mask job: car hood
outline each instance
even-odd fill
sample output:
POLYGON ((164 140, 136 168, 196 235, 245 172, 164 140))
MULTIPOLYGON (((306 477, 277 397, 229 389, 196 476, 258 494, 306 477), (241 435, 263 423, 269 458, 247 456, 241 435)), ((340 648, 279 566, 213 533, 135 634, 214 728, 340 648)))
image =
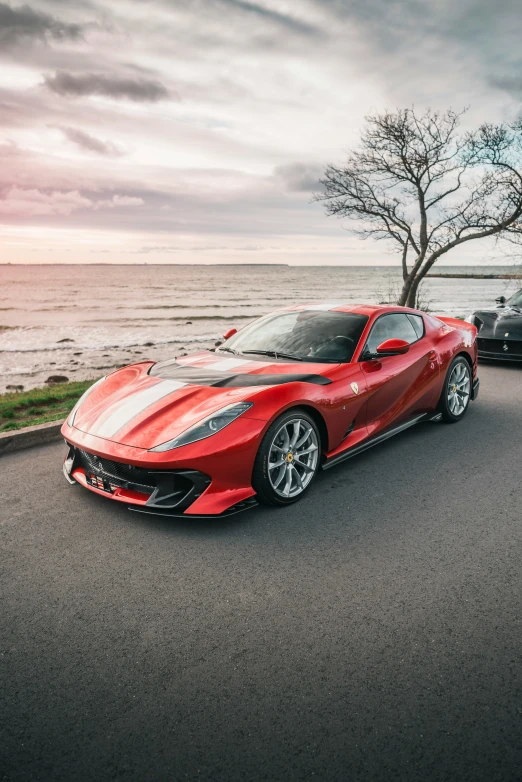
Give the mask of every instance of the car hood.
MULTIPOLYGON (((323 385, 332 382, 326 375, 332 364, 285 363, 266 361, 224 358, 213 353, 207 351, 186 358, 154 364, 149 362, 128 366, 114 372, 94 388, 78 406, 73 423, 75 428, 92 435, 134 447, 149 449, 174 438, 207 416, 230 404, 253 398, 269 386, 298 381, 323 385)), ((255 409, 248 416, 255 419, 255 409)))
POLYGON ((507 339, 522 340, 522 312, 519 308, 506 306, 494 310, 480 311, 474 313, 475 322, 477 326, 479 338, 507 339))

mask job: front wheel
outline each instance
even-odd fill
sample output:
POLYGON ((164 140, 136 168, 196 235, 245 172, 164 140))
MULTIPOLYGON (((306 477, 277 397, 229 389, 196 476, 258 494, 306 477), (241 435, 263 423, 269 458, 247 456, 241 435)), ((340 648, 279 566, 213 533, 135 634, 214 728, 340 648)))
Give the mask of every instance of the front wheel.
POLYGON ((263 438, 255 461, 252 482, 260 502, 270 505, 288 505, 300 499, 310 486, 319 467, 320 445, 320 437, 317 426, 311 417, 303 410, 296 409, 283 414, 271 425, 263 438))
POLYGON ((469 405, 471 389, 471 370, 469 364, 465 358, 461 356, 457 356, 453 360, 448 369, 439 403, 439 409, 442 414, 443 420, 449 423, 453 423, 459 421, 464 415, 469 405))

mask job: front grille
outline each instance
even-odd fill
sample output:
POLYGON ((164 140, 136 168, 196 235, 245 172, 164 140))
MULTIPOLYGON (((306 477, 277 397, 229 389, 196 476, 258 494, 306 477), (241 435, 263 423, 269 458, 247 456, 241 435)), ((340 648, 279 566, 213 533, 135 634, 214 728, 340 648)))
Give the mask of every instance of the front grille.
POLYGON ((149 495, 145 507, 161 510, 174 509, 184 511, 210 486, 211 477, 197 470, 190 469, 162 470, 148 469, 113 461, 96 455, 70 445, 69 453, 65 463, 69 465, 67 472, 74 476, 74 468, 79 467, 84 470, 86 480, 89 485, 112 494, 116 487, 128 489, 149 495))
POLYGON ((112 461, 81 450, 77 449, 78 460, 86 472, 91 473, 104 479, 109 483, 124 488, 132 488, 145 493, 152 493, 157 485, 156 476, 148 471, 134 466, 112 461))
POLYGON ((477 339, 477 344, 479 352, 484 353, 493 353, 500 356, 504 355, 510 357, 520 357, 522 360, 522 341, 505 339, 494 339, 480 338, 477 339))

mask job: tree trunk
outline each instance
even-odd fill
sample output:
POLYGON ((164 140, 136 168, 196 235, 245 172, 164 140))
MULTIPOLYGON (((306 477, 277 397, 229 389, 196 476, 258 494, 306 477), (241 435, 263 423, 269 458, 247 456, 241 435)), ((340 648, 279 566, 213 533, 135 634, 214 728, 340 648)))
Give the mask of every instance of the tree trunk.
POLYGON ((419 285, 423 278, 424 274, 419 271, 416 275, 412 273, 409 276, 404 282, 397 304, 400 306, 405 306, 415 308, 416 304, 417 294, 419 285))
POLYGON ((405 303, 408 301, 409 295, 414 279, 411 274, 405 279, 397 304, 400 306, 410 306, 405 303))
POLYGON ((406 281, 409 275, 407 264, 408 243, 409 241, 407 238, 403 248, 402 259, 402 269, 403 281, 406 281))
MULTIPOLYGON (((401 306, 413 306, 407 303, 407 302, 411 301, 411 292, 413 286, 414 288, 413 296, 415 299, 418 286, 420 281, 424 275, 422 271, 425 256, 422 252, 416 259, 409 272, 404 279, 403 286, 397 304, 401 306)), ((404 275, 404 261, 405 259, 403 255, 403 277, 404 275)))
POLYGON ((412 308, 416 308, 417 300, 417 294, 419 285, 422 279, 423 275, 418 274, 412 282, 408 292, 407 298, 404 306, 407 306, 412 308))

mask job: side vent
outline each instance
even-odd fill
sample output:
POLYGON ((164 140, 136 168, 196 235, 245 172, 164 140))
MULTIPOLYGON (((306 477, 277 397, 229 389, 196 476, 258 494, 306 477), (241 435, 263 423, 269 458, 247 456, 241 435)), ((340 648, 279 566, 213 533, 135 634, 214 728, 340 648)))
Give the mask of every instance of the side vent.
POLYGON ((343 438, 343 440, 347 438, 351 433, 354 429, 355 421, 353 420, 345 434, 343 438))

